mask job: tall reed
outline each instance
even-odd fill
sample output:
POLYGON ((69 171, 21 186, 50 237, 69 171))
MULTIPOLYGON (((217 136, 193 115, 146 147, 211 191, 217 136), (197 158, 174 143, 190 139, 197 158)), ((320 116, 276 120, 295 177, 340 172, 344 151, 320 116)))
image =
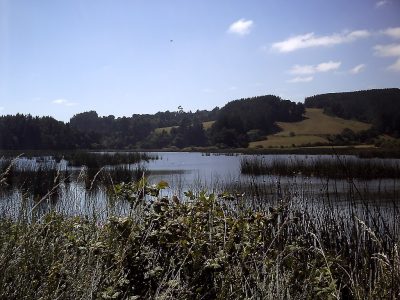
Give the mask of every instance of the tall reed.
POLYGON ((241 160, 241 174, 257 175, 274 174, 284 176, 294 176, 299 175, 319 177, 330 178, 354 178, 366 180, 380 178, 400 178, 400 166, 399 162, 392 160, 388 160, 356 159, 348 157, 343 157, 323 158, 319 157, 315 158, 301 158, 281 159, 277 158, 270 160, 263 157, 256 157, 249 158, 246 157, 241 160))

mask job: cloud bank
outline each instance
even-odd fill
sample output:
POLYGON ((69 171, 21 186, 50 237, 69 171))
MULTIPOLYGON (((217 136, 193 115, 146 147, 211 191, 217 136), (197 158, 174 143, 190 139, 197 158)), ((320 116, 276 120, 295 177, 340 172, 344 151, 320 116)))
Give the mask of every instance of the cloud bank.
POLYGON ((289 73, 296 75, 306 75, 324 72, 326 72, 338 69, 341 65, 341 62, 327 61, 329 62, 325 62, 315 65, 294 65, 289 71, 289 73))
POLYGON ((385 45, 377 45, 373 47, 374 51, 375 51, 375 55, 383 57, 396 57, 397 59, 395 63, 387 67, 389 68, 386 69, 393 71, 400 72, 400 44, 389 44, 385 45))
POLYGON ((386 29, 380 32, 384 33, 383 34, 388 36, 394 39, 400 39, 400 27, 391 27, 386 29))
POLYGON ((378 45, 374 46, 375 54, 375 55, 385 57, 393 57, 400 56, 400 44, 388 44, 386 45, 378 45))
POLYGON ((317 47, 324 47, 342 44, 347 43, 354 41, 358 39, 365 38, 371 35, 370 31, 364 30, 358 30, 349 32, 348 32, 323 36, 316 36, 313 32, 301 35, 294 36, 282 41, 278 42, 272 44, 272 49, 282 53, 286 53, 295 51, 301 49, 317 47))

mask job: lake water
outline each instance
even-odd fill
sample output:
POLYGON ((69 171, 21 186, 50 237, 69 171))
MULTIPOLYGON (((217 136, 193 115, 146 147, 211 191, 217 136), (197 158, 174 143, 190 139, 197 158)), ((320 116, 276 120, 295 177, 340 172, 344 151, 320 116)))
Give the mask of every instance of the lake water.
MULTIPOLYGON (((379 213, 390 219, 398 218, 398 179, 382 179, 366 181, 335 180, 315 177, 305 177, 300 175, 288 177, 271 175, 259 176, 250 176, 242 175, 240 169, 240 163, 243 158, 249 158, 253 155, 188 153, 176 152, 160 152, 152 154, 160 158, 143 164, 148 171, 150 183, 156 183, 164 179, 171 187, 163 191, 163 195, 177 195, 180 199, 185 200, 183 192, 190 190, 196 193, 204 190, 218 194, 226 191, 232 194, 243 193, 249 207, 266 206, 274 205, 283 199, 315 214, 328 213, 328 214, 351 215, 355 207, 361 207, 360 214, 366 214, 365 203, 372 206, 367 210, 372 211, 376 205, 380 209, 379 213)), ((0 191, 0 215, 16 216, 23 211, 39 210, 43 213, 51 209, 71 215, 99 215, 103 217, 116 214, 126 214, 129 210, 129 203, 110 201, 109 186, 102 184, 101 180, 107 180, 107 172, 113 173, 113 167, 107 167, 98 174, 87 175, 87 169, 67 167, 67 161, 56 163, 50 157, 33 159, 19 158, 16 165, 22 174, 26 171, 30 177, 40 176, 35 172, 29 172, 41 165, 47 165, 66 171, 68 175, 68 180, 62 183, 53 191, 52 196, 43 200, 43 195, 33 195, 23 181, 19 181, 13 186, 0 191), (94 184, 99 180, 101 184, 94 184)), ((331 159, 338 159, 333 156, 293 155, 265 155, 259 157, 271 161, 279 159, 292 161, 297 160, 311 161, 318 158, 331 159)), ((49 177, 50 185, 57 173, 53 172, 49 177)), ((128 168, 135 169, 138 165, 130 165, 128 168)), ((344 159, 359 159, 354 157, 345 157, 344 159)), ((44 179, 39 178, 36 184, 44 179)))
MULTIPOLYGON (((205 189, 212 189, 219 186, 234 185, 236 183, 249 184, 253 183, 261 185, 266 184, 270 184, 275 185, 279 183, 281 187, 285 186, 293 189, 293 185, 311 188, 317 192, 323 190, 345 192, 349 189, 349 184, 358 189, 375 193, 382 192, 392 193, 393 190, 397 191, 399 178, 393 179, 378 179, 365 181, 361 180, 355 180, 350 182, 347 180, 332 180, 324 178, 312 177, 306 177, 299 175, 290 177, 273 175, 254 176, 241 174, 240 167, 241 160, 245 158, 251 158, 255 155, 229 154, 230 155, 218 154, 187 153, 177 152, 171 152, 169 153, 155 153, 161 159, 152 161, 146 166, 151 173, 150 180, 156 182, 160 180, 164 180, 171 183, 172 188, 188 189, 199 186, 205 189)), ((338 157, 327 155, 258 155, 258 157, 268 162, 280 160, 293 161, 293 163, 300 160, 306 163, 310 163, 314 160, 321 159, 334 160, 338 157)), ((352 156, 342 156, 341 160, 363 160, 352 156)), ((399 164, 400 160, 389 160, 395 163, 399 164)), ((381 159, 373 159, 377 161, 384 161, 381 159)))

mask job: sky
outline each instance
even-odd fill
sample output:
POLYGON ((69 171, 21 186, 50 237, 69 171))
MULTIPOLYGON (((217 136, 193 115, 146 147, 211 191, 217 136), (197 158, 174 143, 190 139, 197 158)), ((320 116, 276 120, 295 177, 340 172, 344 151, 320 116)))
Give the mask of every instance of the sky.
POLYGON ((37 116, 49 115, 66 122, 75 114, 94 109, 101 116, 113 115, 117 117, 164 111, 177 111, 180 105, 186 112, 221 107, 231 100, 255 96, 272 94, 301 103, 308 96, 322 93, 400 87, 400 0, 338 0, 332 1, 304 0, 100 0, 0 0, 0 115, 22 113, 37 116))

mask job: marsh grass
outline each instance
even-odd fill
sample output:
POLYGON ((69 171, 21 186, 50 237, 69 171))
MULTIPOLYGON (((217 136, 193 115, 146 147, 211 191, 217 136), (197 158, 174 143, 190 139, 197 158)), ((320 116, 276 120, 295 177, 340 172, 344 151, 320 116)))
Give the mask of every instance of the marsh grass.
POLYGON ((0 174, 3 174, 2 178, 4 187, 21 189, 40 198, 60 182, 69 183, 73 174, 83 174, 79 179, 84 179, 85 186, 89 189, 98 184, 109 186, 113 183, 135 181, 141 178, 146 169, 142 163, 154 159, 158 159, 156 155, 150 155, 146 153, 133 152, 121 153, 103 153, 76 151, 71 151, 67 152, 54 152, 46 156, 32 156, 40 153, 34 152, 26 156, 22 154, 15 159, 4 157, 0 160, 0 174))
POLYGON ((400 178, 400 163, 391 160, 353 159, 349 157, 334 157, 330 159, 324 158, 320 158, 298 159, 300 158, 266 160, 265 158, 255 156, 251 158, 243 158, 241 161, 241 173, 249 175, 262 175, 271 174, 283 176, 295 176, 299 175, 308 176, 328 178, 350 178, 367 180, 381 178, 400 178))
POLYGON ((2 184, 0 189, 12 189, 17 187, 23 191, 31 194, 35 197, 41 197, 46 194, 62 181, 68 177, 68 172, 64 169, 62 171, 54 161, 48 161, 42 164, 28 164, 23 166, 19 165, 17 160, 2 160, 0 164, 0 173, 2 177, 2 184))
POLYGON ((10 161, 17 157, 22 157, 30 159, 43 161, 43 158, 54 160, 58 162, 63 159, 69 161, 71 166, 81 166, 85 165, 88 167, 101 167, 105 165, 134 164, 143 161, 148 161, 154 159, 158 159, 157 155, 143 152, 124 152, 104 151, 100 152, 79 150, 52 151, 38 150, 28 150, 24 151, 12 150, 7 151, 3 150, 0 150, 0 157, 4 160, 10 161))
POLYGON ((144 161, 149 162, 147 161, 159 158, 155 155, 146 153, 136 152, 128 152, 124 153, 118 152, 95 152, 78 151, 74 152, 68 152, 64 154, 61 158, 67 160, 70 166, 85 166, 89 168, 100 168, 107 165, 112 166, 119 165, 136 164, 144 161))
MULTIPOLYGON (((164 197, 155 192, 167 187, 166 183, 150 186, 142 176, 140 180, 121 184, 114 182, 105 208, 93 206, 93 213, 89 215, 83 210, 69 214, 62 210, 50 210, 33 218, 21 217, 36 213, 36 208, 20 206, 20 217, 10 218, 5 215, 0 219, 0 299, 253 299, 396 299, 400 297, 399 216, 395 184, 392 192, 395 196, 390 211, 366 201, 369 194, 348 180, 344 204, 337 201, 343 196, 341 191, 330 193, 331 186, 321 179, 322 191, 316 191, 310 178, 295 180, 285 185, 282 178, 237 182, 213 187, 215 192, 186 191, 185 196, 164 197), (127 204, 128 210, 113 210, 109 207, 127 204), (110 210, 106 218, 101 218, 99 209, 110 210), (147 193, 147 198, 138 196, 147 193)), ((78 176, 102 181, 102 173, 88 175, 84 172, 78 176)))

